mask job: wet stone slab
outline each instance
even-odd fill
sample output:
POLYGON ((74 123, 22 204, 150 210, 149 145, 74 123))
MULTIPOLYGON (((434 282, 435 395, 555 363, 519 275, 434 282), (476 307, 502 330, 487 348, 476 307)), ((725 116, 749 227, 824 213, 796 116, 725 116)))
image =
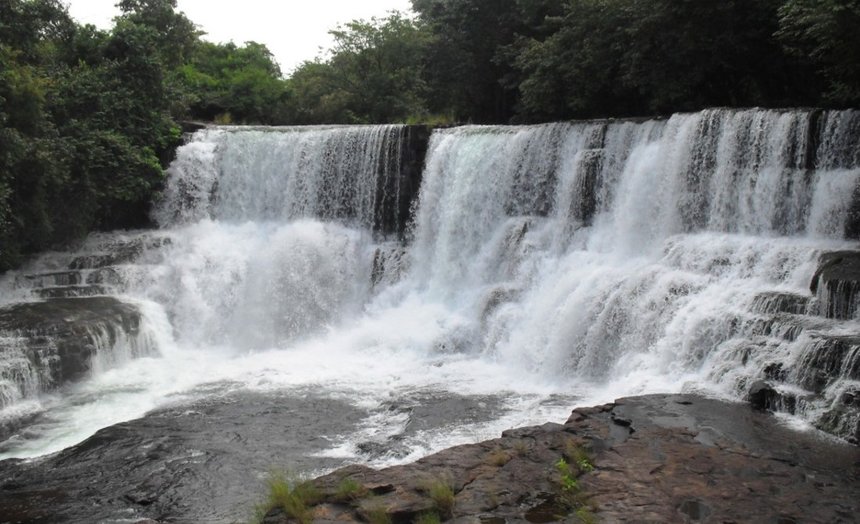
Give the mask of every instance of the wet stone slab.
MULTIPOLYGON (((762 522, 785 523, 814 522, 855 522, 860 506, 860 448, 813 433, 801 433, 785 427, 774 417, 744 404, 729 403, 691 395, 655 395, 618 400, 610 405, 576 409, 566 423, 505 431, 501 438, 445 450, 408 465, 376 470, 359 466, 348 467, 312 481, 321 500, 309 510, 316 522, 366 521, 385 513, 392 522, 411 522, 429 512, 440 514, 444 509, 427 486, 441 481, 450 487, 454 498, 447 515, 455 523, 565 522, 762 522), (566 478, 558 461, 578 461, 576 449, 586 449, 590 466, 578 469, 575 479, 566 478), (345 500, 339 494, 347 481, 359 486, 358 496, 345 500)), ((266 524, 289 522, 287 512, 277 507, 266 516, 266 524)))

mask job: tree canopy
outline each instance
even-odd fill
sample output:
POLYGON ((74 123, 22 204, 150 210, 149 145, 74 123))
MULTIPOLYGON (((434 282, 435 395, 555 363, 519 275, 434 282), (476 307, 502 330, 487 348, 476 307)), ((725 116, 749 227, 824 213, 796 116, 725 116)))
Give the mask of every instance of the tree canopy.
POLYGON ((860 0, 412 0, 414 14, 391 12, 386 17, 348 21, 331 30, 334 46, 324 54, 305 62, 285 78, 270 50, 261 42, 213 43, 202 40, 203 32, 177 8, 176 0, 117 0, 121 12, 110 31, 75 23, 60 0, 0 0, 0 271, 18 265, 29 253, 75 241, 92 229, 147 226, 147 209, 160 190, 165 168, 180 137, 178 122, 184 119, 247 124, 306 124, 431 122, 509 123, 596 117, 638 116, 695 110, 710 106, 808 106, 843 107, 860 106, 860 0))

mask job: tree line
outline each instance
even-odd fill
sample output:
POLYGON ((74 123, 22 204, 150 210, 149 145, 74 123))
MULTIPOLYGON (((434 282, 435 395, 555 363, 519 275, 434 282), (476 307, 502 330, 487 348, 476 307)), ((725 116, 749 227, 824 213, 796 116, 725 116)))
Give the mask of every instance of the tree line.
POLYGON ((414 14, 391 12, 386 17, 350 21, 332 30, 333 48, 284 75, 266 45, 256 42, 216 44, 202 40, 203 33, 177 8, 175 0, 119 0, 120 14, 109 31, 75 23, 60 0, 0 0, 0 271, 19 265, 27 255, 79 239, 94 229, 147 226, 147 209, 163 183, 164 169, 180 139, 181 120, 271 124, 380 123, 524 123, 580 118, 665 114, 714 106, 860 106, 860 0, 412 0, 414 14))

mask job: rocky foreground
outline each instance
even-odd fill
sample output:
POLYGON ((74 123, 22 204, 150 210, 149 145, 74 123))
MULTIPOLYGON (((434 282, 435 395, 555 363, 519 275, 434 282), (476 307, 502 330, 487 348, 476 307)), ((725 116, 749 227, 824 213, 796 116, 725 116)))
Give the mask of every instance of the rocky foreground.
POLYGON ((435 519, 498 524, 509 522, 764 522, 776 523, 855 522, 860 518, 860 448, 818 434, 787 429, 775 416, 743 404, 734 404, 692 395, 655 395, 622 399, 604 406, 575 409, 565 425, 553 424, 507 431, 499 439, 451 448, 407 465, 378 470, 352 465, 311 481, 265 515, 265 523, 282 523, 299 519, 316 521, 431 522, 435 519))

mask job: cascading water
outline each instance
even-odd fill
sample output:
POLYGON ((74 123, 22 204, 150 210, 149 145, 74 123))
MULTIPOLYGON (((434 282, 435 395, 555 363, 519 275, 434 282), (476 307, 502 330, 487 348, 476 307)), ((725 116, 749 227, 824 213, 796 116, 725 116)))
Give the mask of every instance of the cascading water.
MULTIPOLYGON (((5 443, 5 456, 32 456, 62 448, 108 424, 139 416, 151 408, 229 390, 313 392, 348 401, 369 414, 353 435, 333 435, 326 456, 349 458, 395 435, 403 451, 363 457, 383 462, 402 460, 515 425, 564 418, 574 402, 602 402, 624 394, 693 390, 741 399, 759 378, 773 381, 786 410, 849 437, 854 419, 832 415, 845 393, 860 390, 860 359, 856 297, 821 275, 815 294, 809 289, 823 254, 855 249, 858 182, 860 178, 860 112, 711 110, 662 120, 565 123, 523 127, 460 127, 433 132, 410 229, 400 217, 411 203, 400 168, 407 128, 400 126, 305 128, 214 128, 200 131, 179 151, 157 218, 162 229, 119 239, 138 248, 120 257, 100 253, 98 246, 118 239, 95 237, 76 254, 47 256, 26 271, 49 274, 85 259, 83 280, 141 306, 159 355, 108 366, 71 391, 71 405, 59 395, 41 401, 52 421, 31 431, 37 438, 5 443), (479 399, 485 413, 477 419, 449 411, 450 420, 427 426, 407 414, 427 399, 454 394, 479 399), (834 314, 826 313, 833 296, 849 296, 834 314)), ((7 276, 6 288, 22 294, 39 279, 7 276)), ((25 396, 33 394, 27 372, 18 361, 25 396)))

